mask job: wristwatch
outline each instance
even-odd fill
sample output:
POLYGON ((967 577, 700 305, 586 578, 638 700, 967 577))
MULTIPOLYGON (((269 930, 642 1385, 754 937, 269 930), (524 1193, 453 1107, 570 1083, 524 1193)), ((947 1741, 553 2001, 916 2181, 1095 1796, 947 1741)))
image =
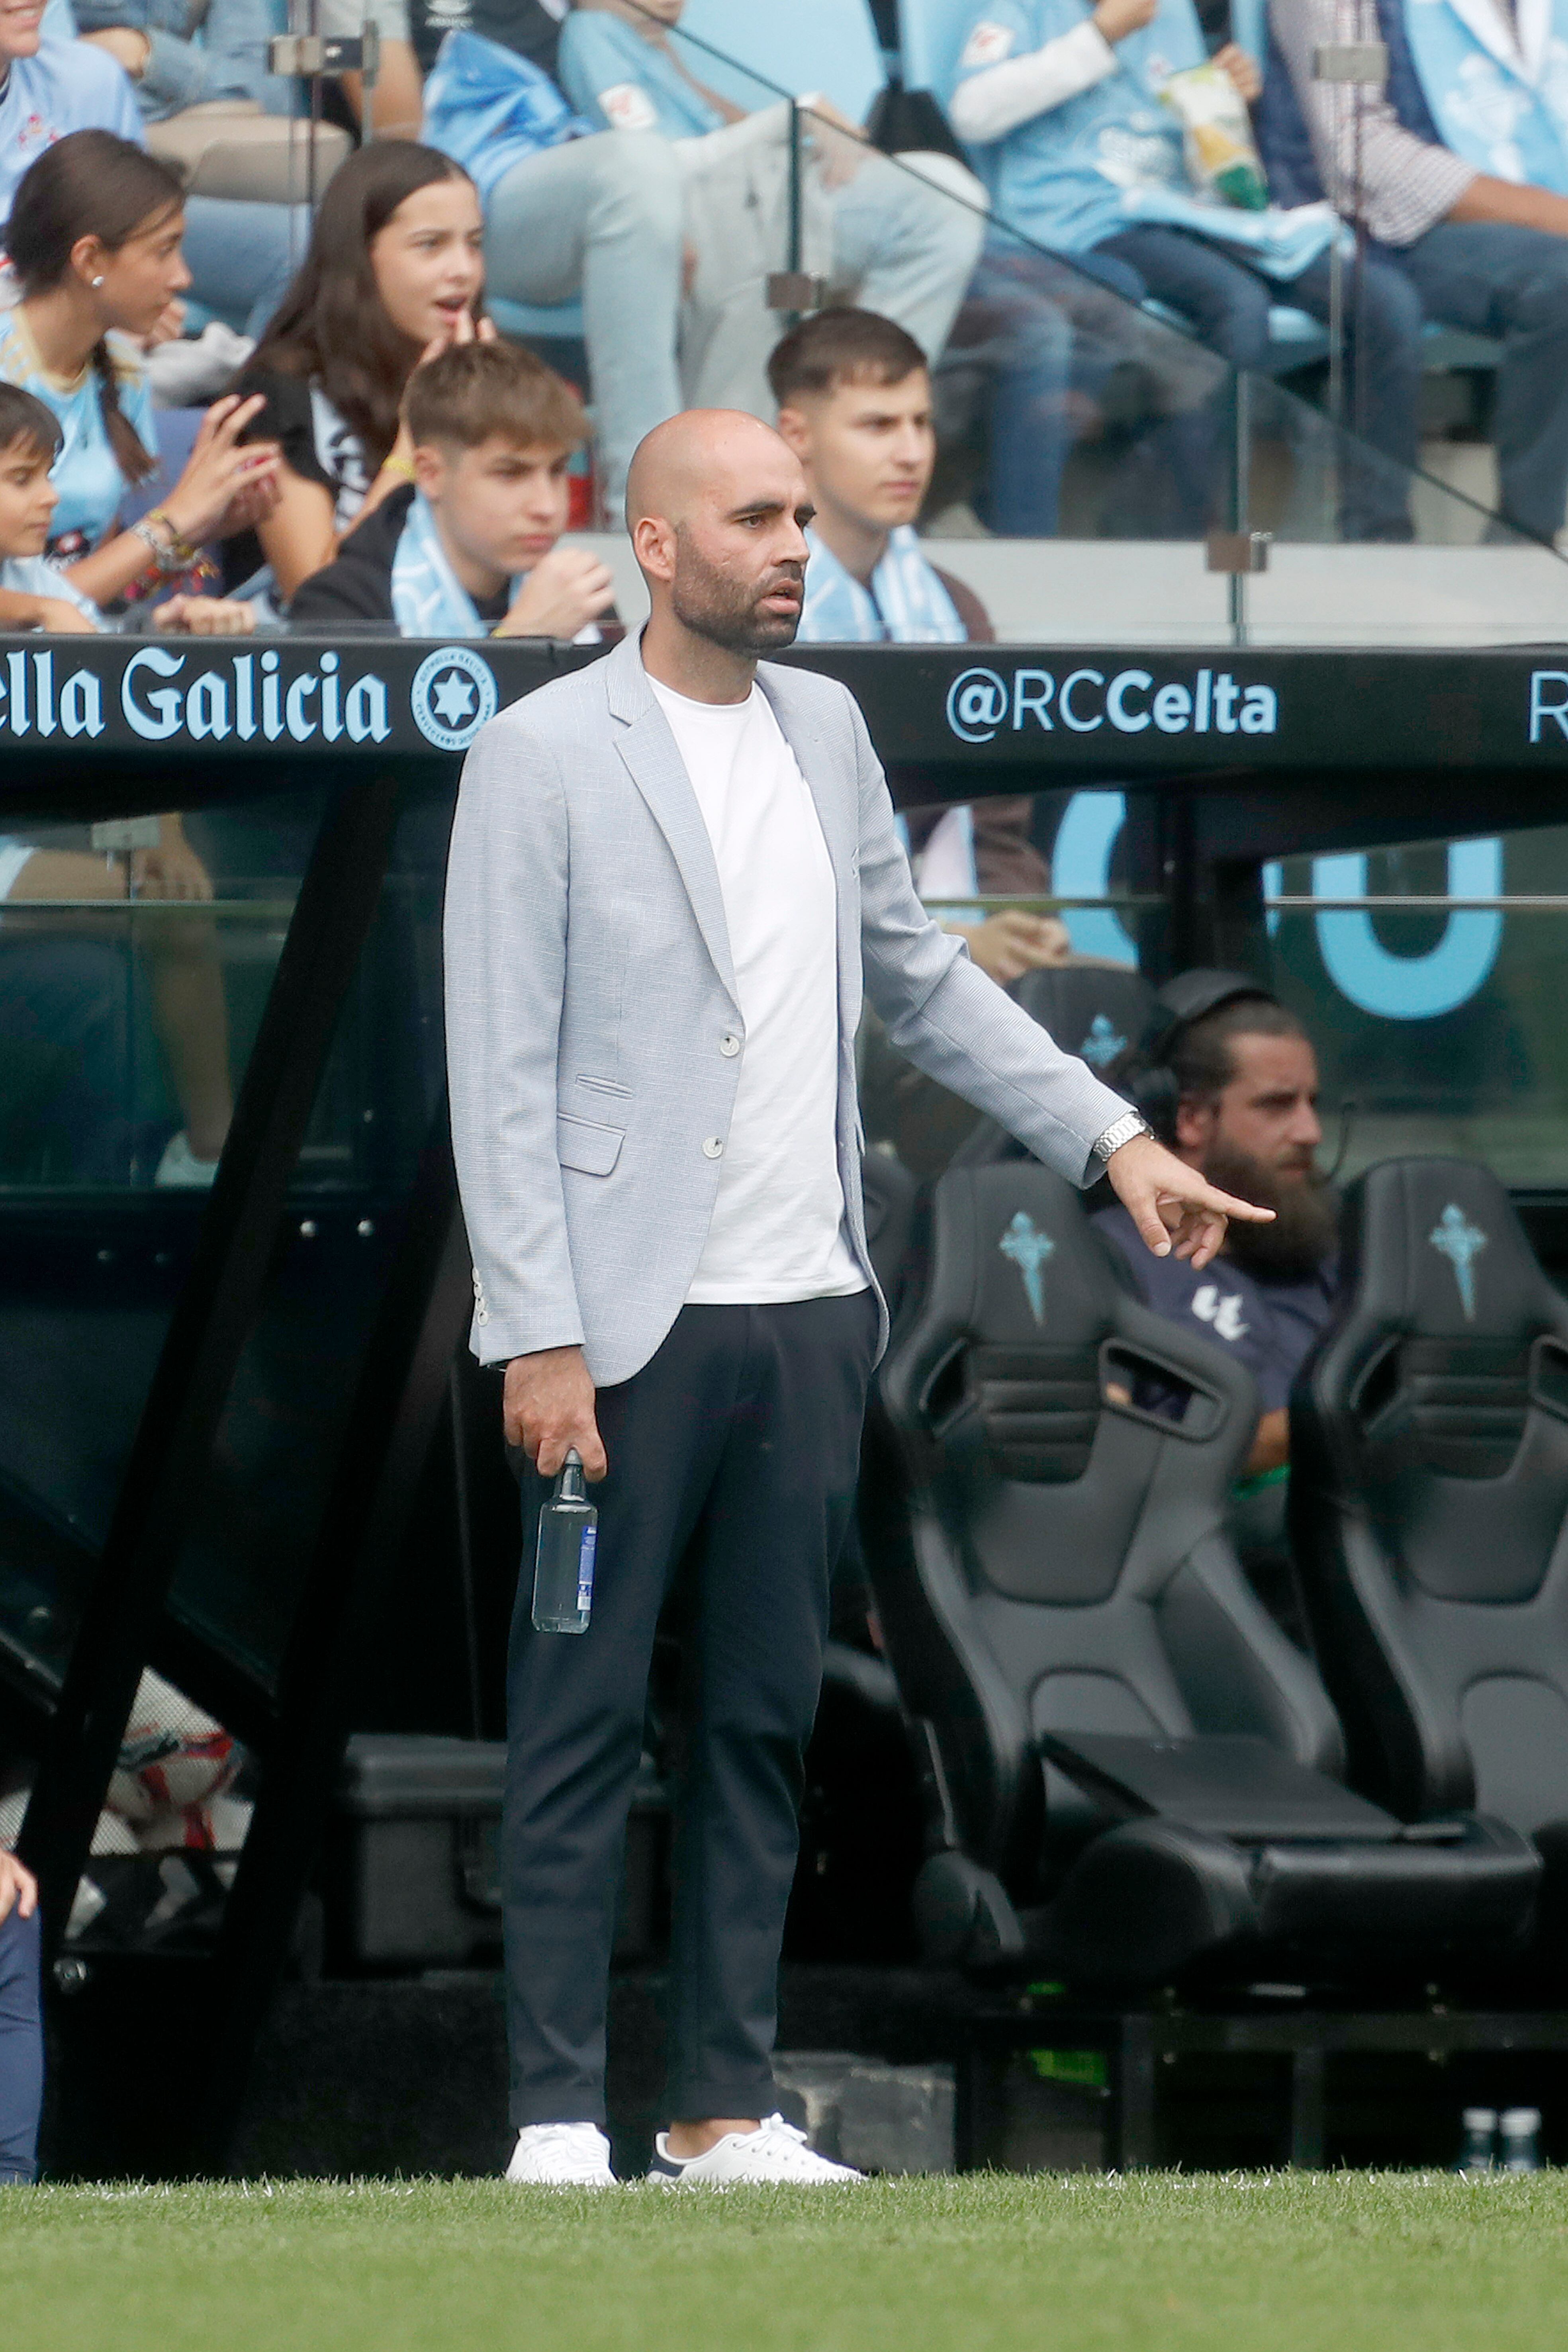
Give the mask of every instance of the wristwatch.
POLYGON ((1092 1145, 1093 1153, 1104 1164, 1108 1164, 1114 1153, 1124 1145, 1138 1137, 1151 1135, 1152 1131, 1136 1111, 1129 1110, 1110 1126, 1092 1145))

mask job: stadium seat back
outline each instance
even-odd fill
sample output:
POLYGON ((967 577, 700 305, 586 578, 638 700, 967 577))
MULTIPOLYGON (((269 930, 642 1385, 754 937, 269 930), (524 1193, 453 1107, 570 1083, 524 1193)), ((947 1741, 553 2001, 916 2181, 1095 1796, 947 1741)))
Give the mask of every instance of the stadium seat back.
POLYGON ((1529 1832, 1568 1813, 1568 1304, 1544 1275, 1498 1179, 1474 1163, 1433 1159, 1385 1162, 1360 1179, 1348 1198, 1342 1308, 1301 1372, 1292 1404, 1292 1510, 1297 1550, 1324 1667, 1352 1734, 1358 1773, 1407 1817, 1470 1802, 1529 1832))
MULTIPOLYGON (((921 1289, 883 1366, 880 1398, 903 1468, 907 1511, 869 1564, 893 1663, 910 1709, 932 1719, 971 1849, 1031 1874, 1044 1832, 1039 1738, 1071 1731, 1163 1736, 1205 1731, 1261 1734, 1302 1763, 1333 1766, 1339 1757, 1338 1727, 1308 1664, 1275 1629, 1246 1586, 1223 1529, 1226 1494, 1249 1445, 1258 1405, 1249 1375, 1210 1342, 1158 1318, 1124 1289, 1070 1187, 1036 1164, 950 1171, 935 1187, 929 1257, 921 1289)), ((1063 1782, 1050 1796, 1051 1832, 1082 1837, 1085 1808, 1063 1782)))
POLYGON ((753 0, 686 0, 679 32, 711 45, 721 56, 676 37, 680 61, 703 82, 750 112, 774 101, 769 84, 799 96, 819 90, 855 121, 863 122, 885 81, 882 52, 866 0, 794 0, 786 9, 763 8, 753 0))
MULTIPOLYGON (((1008 992, 1066 1052, 1079 1054, 1102 1079, 1127 1046, 1141 1038, 1153 1005, 1153 992, 1139 972, 1124 967, 1088 962, 1031 971, 1008 992)), ((996 1121, 987 1117, 975 1127, 953 1156, 953 1166, 977 1167, 1027 1156, 1025 1147, 996 1121)))

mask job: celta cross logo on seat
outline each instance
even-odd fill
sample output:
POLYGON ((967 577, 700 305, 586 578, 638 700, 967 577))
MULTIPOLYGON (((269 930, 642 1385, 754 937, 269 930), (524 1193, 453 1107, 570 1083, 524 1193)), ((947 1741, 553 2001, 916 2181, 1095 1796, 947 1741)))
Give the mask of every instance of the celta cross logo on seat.
POLYGON ((1474 1320, 1476 1309, 1474 1260, 1487 1245, 1489 1237, 1479 1228, 1469 1223, 1458 1203, 1447 1203, 1429 1237, 1430 1245, 1451 1262, 1465 1318, 1474 1320))
POLYGON ((1127 1039, 1119 1033, 1104 1012, 1096 1014, 1079 1048, 1081 1057, 1098 1069, 1107 1067, 1126 1049, 1127 1039))
POLYGON ((1043 1268, 1057 1246, 1051 1237, 1038 1229, 1026 1213, 1020 1211, 1014 1215, 998 1245, 1001 1253, 1011 1260, 1020 1271, 1030 1308, 1037 1324, 1044 1324, 1043 1268))

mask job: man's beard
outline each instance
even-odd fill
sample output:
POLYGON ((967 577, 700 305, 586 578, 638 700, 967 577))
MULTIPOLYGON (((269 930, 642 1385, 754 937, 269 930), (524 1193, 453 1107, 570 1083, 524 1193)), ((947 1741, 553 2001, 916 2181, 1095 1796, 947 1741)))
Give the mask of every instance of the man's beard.
POLYGON ((757 610, 762 599, 787 583, 801 587, 804 567, 794 565, 777 567, 773 575, 760 585, 745 586, 709 565, 697 554, 684 530, 677 530, 678 559, 670 593, 674 615, 687 629, 728 651, 753 658, 790 646, 796 635, 801 614, 765 614, 757 610))
POLYGON ((1315 1273, 1338 1247, 1339 1198, 1335 1188, 1315 1170, 1289 1174, 1269 1168, 1247 1152, 1233 1147, 1215 1146, 1206 1157, 1203 1171, 1210 1182, 1241 1199, 1275 1211, 1274 1222, 1267 1224, 1230 1221, 1225 1253, 1249 1271, 1271 1280, 1304 1280, 1315 1273))

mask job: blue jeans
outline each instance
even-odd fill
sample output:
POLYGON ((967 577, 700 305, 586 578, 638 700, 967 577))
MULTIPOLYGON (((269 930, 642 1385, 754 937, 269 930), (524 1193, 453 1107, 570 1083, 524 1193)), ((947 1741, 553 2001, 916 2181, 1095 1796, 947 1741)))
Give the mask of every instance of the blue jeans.
POLYGON ((190 299, 252 338, 258 338, 302 260, 310 234, 308 206, 196 196, 186 199, 184 256, 193 276, 190 299))
MULTIPOLYGON (((1421 305, 1409 282, 1374 254, 1364 274, 1364 329, 1358 350, 1351 320, 1351 361, 1363 438, 1377 455, 1342 465, 1342 530, 1346 539, 1409 539, 1408 475, 1418 458, 1421 305)), ((1330 303, 1330 265, 1326 255, 1286 284, 1268 279, 1232 252, 1185 230, 1146 225, 1120 233, 1094 249, 1130 267, 1149 293, 1189 320, 1202 340, 1237 369, 1265 373, 1268 356, 1268 313, 1274 302, 1285 303, 1326 320, 1330 303)), ((1198 510, 1206 488, 1212 506, 1219 416, 1212 407, 1201 414, 1209 455, 1205 462, 1192 432, 1185 436, 1181 463, 1187 468, 1193 523, 1200 529, 1209 516, 1198 510)))
POLYGON ((521 160, 500 179, 487 205, 485 258, 490 295, 530 306, 563 304, 581 296, 599 446, 612 510, 623 497, 631 453, 645 434, 683 407, 675 356, 682 254, 682 182, 673 147, 655 131, 612 131, 577 140, 521 160))
POLYGON ((287 116, 295 107, 293 85, 268 72, 267 47, 270 35, 287 30, 287 9, 268 0, 211 0, 204 16, 195 0, 74 0, 74 16, 81 34, 123 26, 145 33, 151 47, 145 70, 136 88, 137 103, 145 121, 159 122, 189 106, 227 100, 256 100, 269 113, 287 116), (191 37, 198 23, 203 36, 199 42, 191 37))
POLYGON ((37 2175, 37 2147, 43 2084, 43 2041, 39 1991, 40 1918, 37 1912, 25 1921, 15 1907, 0 1924, 0 2186, 31 2183, 37 2175))
POLYGON ((1493 336, 1504 343, 1492 417, 1503 520, 1549 542, 1563 526, 1568 487, 1568 239, 1531 227, 1503 223, 1443 223, 1405 249, 1384 251, 1383 259, 1405 277, 1430 317, 1464 331, 1493 336))

